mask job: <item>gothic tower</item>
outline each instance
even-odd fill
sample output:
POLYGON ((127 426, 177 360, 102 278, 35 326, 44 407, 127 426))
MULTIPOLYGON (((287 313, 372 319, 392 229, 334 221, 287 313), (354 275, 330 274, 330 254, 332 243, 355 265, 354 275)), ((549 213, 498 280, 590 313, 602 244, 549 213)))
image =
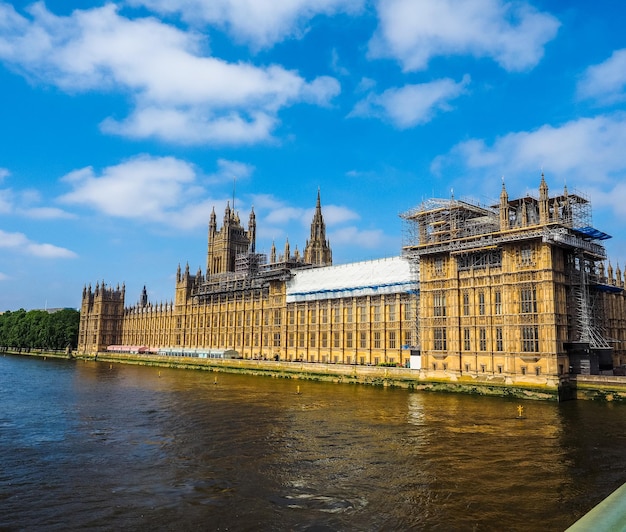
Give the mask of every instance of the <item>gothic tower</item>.
POLYGON ((325 227, 321 210, 320 192, 318 188, 316 208, 311 225, 310 238, 306 243, 304 251, 304 262, 319 266, 325 266, 332 265, 332 252, 328 240, 326 240, 325 227))
POLYGON ((238 255, 255 251, 256 223, 254 209, 250 214, 247 232, 240 222, 239 215, 231 208, 228 202, 225 212, 221 229, 217 229, 216 217, 214 209, 211 214, 209 223, 207 265, 206 271, 207 277, 227 272, 235 272, 235 260, 238 255))

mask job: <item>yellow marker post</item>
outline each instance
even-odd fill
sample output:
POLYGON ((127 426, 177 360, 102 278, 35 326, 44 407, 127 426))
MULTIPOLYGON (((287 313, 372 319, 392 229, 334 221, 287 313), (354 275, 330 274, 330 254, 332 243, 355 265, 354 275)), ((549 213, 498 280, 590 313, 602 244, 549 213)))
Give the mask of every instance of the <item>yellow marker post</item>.
POLYGON ((517 408, 518 412, 518 416, 519 418, 523 417, 524 407, 522 405, 518 405, 517 408))

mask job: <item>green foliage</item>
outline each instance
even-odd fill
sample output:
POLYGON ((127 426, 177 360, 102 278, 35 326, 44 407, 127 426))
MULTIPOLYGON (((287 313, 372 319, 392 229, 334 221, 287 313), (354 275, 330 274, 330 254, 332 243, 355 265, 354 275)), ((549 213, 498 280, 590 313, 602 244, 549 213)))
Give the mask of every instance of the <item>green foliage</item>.
POLYGON ((74 350, 77 345, 79 322, 79 312, 73 309, 65 309, 51 313, 41 310, 26 311, 21 309, 13 312, 8 311, 0 315, 0 347, 9 348, 28 349, 64 350, 69 346, 74 350))

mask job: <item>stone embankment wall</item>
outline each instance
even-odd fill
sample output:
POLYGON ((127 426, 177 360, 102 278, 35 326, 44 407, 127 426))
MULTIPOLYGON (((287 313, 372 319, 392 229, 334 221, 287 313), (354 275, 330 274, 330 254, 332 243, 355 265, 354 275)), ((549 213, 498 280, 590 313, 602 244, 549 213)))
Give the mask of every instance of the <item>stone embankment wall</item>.
MULTIPOLYGON (((201 359, 101 352, 97 354, 75 355, 76 358, 99 361, 185 369, 198 369, 210 371, 236 373, 282 378, 396 387, 417 390, 450 392, 551 401, 576 399, 626 403, 626 377, 616 376, 592 376, 574 375, 566 377, 561 383, 555 379, 535 380, 531 378, 514 382, 509 378, 496 376, 458 375, 451 374, 445 377, 422 371, 401 367, 389 367, 238 359, 201 359)), ((31 351, 11 354, 43 357, 74 358, 71 354, 31 351)))
POLYGON ((420 371, 402 367, 390 367, 258 360, 238 359, 200 359, 113 353, 106 352, 95 355, 80 355, 79 358, 95 359, 105 362, 116 362, 163 367, 193 369, 202 369, 211 371, 260 375, 282 378, 396 387, 417 390, 455 392, 479 395, 501 396, 525 399, 550 400, 556 401, 559 397, 558 381, 546 379, 542 382, 512 382, 509 378, 499 377, 478 378, 474 376, 461 376, 437 377, 420 371))

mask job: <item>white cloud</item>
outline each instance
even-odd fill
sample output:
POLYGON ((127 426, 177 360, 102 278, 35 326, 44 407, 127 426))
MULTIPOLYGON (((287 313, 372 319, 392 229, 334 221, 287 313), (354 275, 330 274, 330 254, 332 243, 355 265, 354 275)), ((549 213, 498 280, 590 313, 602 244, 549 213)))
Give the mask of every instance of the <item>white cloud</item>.
POLYGON ((184 0, 127 0, 130 5, 142 5, 161 14, 180 14, 183 19, 193 24, 208 24, 226 28, 237 40, 250 44, 256 48, 268 47, 288 37, 298 37, 306 31, 307 23, 317 15, 333 15, 340 12, 353 13, 360 10, 365 0, 317 0, 313 3, 309 0, 184 0))
POLYGON ((602 103, 609 104, 626 100, 626 49, 622 49, 614 51, 610 58, 600 64, 591 66, 587 68, 578 84, 578 94, 581 99, 595 99, 602 103))
POLYGON ((2 281, 6 281, 10 279, 11 278, 7 275, 1 272, 0 273, 0 282, 2 281))
POLYGON ((43 258, 74 258, 78 256, 75 253, 68 249, 45 243, 40 243, 34 242, 29 239, 22 233, 11 233, 0 230, 0 248, 16 250, 28 255, 43 258))
POLYGON ((194 198, 203 193, 196 183, 197 177, 195 168, 187 162, 171 157, 155 157, 141 155, 114 166, 107 167, 98 176, 91 166, 71 172, 61 179, 74 189, 58 199, 63 203, 84 205, 110 216, 157 222, 162 224, 188 228, 196 226, 207 221, 210 208, 207 201, 199 202, 194 198))
POLYGON ((45 220, 74 218, 74 215, 61 209, 54 207, 44 207, 37 205, 41 200, 40 193, 31 189, 27 189, 15 192, 13 189, 8 188, 6 189, 0 189, 0 215, 13 215, 27 218, 45 220))
POLYGON ((234 182, 235 187, 239 181, 248 179, 254 173, 254 166, 242 162, 223 159, 218 159, 217 164, 217 171, 210 176, 210 180, 220 183, 229 182, 234 182))
POLYGON ((626 162, 623 153, 626 142, 626 112, 571 121, 560 126, 545 125, 533 131, 510 133, 495 140, 491 146, 479 138, 458 144, 447 155, 437 158, 431 167, 435 173, 453 171, 463 176, 465 190, 482 190, 492 195, 494 186, 504 174, 508 190, 527 186, 529 176, 538 176, 543 167, 549 180, 592 191, 595 205, 609 208, 619 217, 625 218, 623 206, 626 200, 626 162))
POLYGON ((431 121, 437 112, 452 110, 449 102, 465 92, 465 88, 469 82, 469 76, 465 76, 461 82, 457 83, 450 79, 441 79, 429 83, 406 85, 404 87, 388 89, 381 94, 370 93, 366 98, 358 102, 349 116, 377 117, 389 120, 398 128, 405 129, 431 121))
POLYGON ((11 174, 10 173, 8 169, 0 167, 0 182, 1 182, 7 177, 11 174))
POLYGON ((623 156, 623 148, 626 143, 626 114, 620 113, 612 115, 604 115, 593 118, 585 118, 572 121, 558 127, 545 125, 535 131, 510 133, 498 139, 489 148, 484 140, 472 140, 458 144, 450 154, 437 162, 442 163, 451 159, 461 159, 468 167, 476 169, 498 168, 498 174, 518 173, 530 170, 535 171, 544 166, 552 172, 565 176, 575 176, 586 182, 598 182, 609 181, 616 175, 626 171, 626 160, 623 156))
POLYGON ((351 226, 332 231, 329 236, 332 246, 355 246, 367 249, 375 249, 380 247, 384 242, 384 234, 382 230, 359 230, 357 227, 351 226))
POLYGON ((379 25, 368 49, 372 57, 389 57, 397 59, 406 71, 425 70, 431 58, 438 56, 459 55, 469 55, 491 58, 508 71, 523 71, 533 68, 543 56, 544 45, 554 37, 560 24, 557 19, 546 13, 541 13, 525 1, 510 2, 501 0, 380 0, 378 4, 379 25))
POLYGON ((197 33, 184 31, 151 18, 129 19, 119 15, 114 4, 88 10, 76 10, 68 17, 59 17, 48 11, 42 2, 28 7, 30 18, 23 17, 11 6, 0 3, 0 58, 32 79, 55 85, 66 92, 89 91, 120 91, 131 95, 135 108, 126 119, 118 120, 108 117, 101 126, 107 132, 138 138, 154 137, 176 143, 251 143, 267 140, 278 121, 277 114, 282 108, 300 102, 325 106, 341 90, 335 78, 319 77, 308 82, 297 73, 275 65, 260 67, 244 62, 232 63, 206 55, 204 39, 197 33))

